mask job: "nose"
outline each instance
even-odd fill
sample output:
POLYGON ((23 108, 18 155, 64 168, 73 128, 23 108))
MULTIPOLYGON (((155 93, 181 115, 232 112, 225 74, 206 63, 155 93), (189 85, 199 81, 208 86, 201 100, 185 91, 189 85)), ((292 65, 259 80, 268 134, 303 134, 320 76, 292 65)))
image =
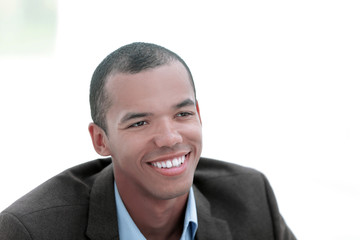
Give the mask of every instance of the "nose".
POLYGON ((173 124, 171 120, 162 120, 159 124, 156 130, 156 132, 154 136, 154 141, 158 148, 159 147, 172 147, 177 144, 182 142, 183 140, 182 136, 178 131, 175 126, 175 122, 173 124))

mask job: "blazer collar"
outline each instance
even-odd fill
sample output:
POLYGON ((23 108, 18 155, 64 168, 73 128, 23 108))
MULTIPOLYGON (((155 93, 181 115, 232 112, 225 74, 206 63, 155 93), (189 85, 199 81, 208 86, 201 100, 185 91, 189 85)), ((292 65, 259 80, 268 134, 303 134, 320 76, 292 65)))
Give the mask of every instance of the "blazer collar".
POLYGON ((211 207, 209 202, 203 194, 199 190, 194 184, 193 187, 195 198, 197 211, 198 221, 198 227, 196 235, 196 240, 211 240, 224 239, 231 240, 232 238, 230 230, 227 222, 221 219, 215 217, 211 215, 211 207))
POLYGON ((113 165, 111 164, 104 169, 104 170, 100 172, 95 181, 91 190, 89 202, 89 211, 87 232, 86 233, 89 238, 93 240, 102 240, 119 239, 118 232, 117 218, 116 207, 113 182, 114 184, 113 165))

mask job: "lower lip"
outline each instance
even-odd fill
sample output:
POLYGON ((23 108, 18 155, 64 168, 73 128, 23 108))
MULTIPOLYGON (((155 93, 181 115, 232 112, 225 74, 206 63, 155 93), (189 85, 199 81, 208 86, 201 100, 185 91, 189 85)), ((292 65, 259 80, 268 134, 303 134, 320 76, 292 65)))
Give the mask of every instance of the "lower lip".
POLYGON ((159 173, 166 176, 177 176, 182 174, 186 169, 188 162, 190 154, 190 153, 185 156, 185 160, 184 163, 177 167, 167 168, 160 168, 153 166, 150 163, 149 166, 151 167, 159 173))

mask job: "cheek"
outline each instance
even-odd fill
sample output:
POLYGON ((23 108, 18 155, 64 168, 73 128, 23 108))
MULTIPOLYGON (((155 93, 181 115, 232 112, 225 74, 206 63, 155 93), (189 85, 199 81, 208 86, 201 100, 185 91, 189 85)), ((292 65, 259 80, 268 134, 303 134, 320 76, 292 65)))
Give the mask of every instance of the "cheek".
POLYGON ((192 142, 192 143, 201 147, 202 145, 202 128, 200 124, 193 124, 195 125, 190 125, 186 128, 183 131, 183 136, 187 137, 185 138, 187 139, 192 142))
POLYGON ((125 134, 121 136, 120 136, 114 141, 111 142, 111 154, 113 158, 117 160, 120 165, 124 166, 124 164, 131 165, 135 165, 133 164, 139 165, 143 155, 146 152, 147 146, 145 137, 140 136, 132 134, 125 134))
POLYGON ((191 126, 191 131, 193 131, 195 137, 196 134, 196 136, 201 138, 202 136, 202 126, 200 120, 197 121, 197 122, 192 125, 191 126))

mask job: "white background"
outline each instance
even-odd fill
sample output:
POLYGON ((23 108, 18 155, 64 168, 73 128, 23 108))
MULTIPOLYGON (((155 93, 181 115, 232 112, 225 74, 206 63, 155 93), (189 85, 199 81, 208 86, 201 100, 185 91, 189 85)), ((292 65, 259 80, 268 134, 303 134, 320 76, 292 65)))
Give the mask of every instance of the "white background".
POLYGON ((358 1, 323 1, 317 0, 287 1, 59 1, 57 33, 54 53, 46 57, 23 57, 0 58, 1 156, 0 195, 0 210, 47 179, 65 169, 98 157, 92 147, 87 127, 91 120, 88 104, 88 93, 89 83, 93 70, 108 53, 125 44, 135 41, 153 42, 164 46, 178 53, 189 65, 194 75, 203 122, 204 145, 203 156, 224 160, 255 168, 263 172, 268 177, 277 197, 280 209, 288 224, 299 239, 360 239, 360 174, 360 126, 360 9, 358 1))

